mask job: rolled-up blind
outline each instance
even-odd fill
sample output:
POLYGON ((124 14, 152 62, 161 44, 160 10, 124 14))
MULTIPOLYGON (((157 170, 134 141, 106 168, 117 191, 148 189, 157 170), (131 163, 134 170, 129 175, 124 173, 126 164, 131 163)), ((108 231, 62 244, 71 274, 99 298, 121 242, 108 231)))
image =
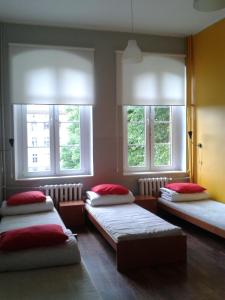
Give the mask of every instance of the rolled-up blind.
POLYGON ((82 49, 58 47, 17 44, 10 44, 9 49, 10 75, 10 101, 14 104, 69 104, 90 105, 94 104, 94 49, 82 49))
POLYGON ((138 63, 129 63, 122 59, 122 53, 117 52, 117 92, 118 104, 123 105, 155 105, 153 106, 162 105, 185 105, 185 97, 186 93, 185 88, 185 58, 182 56, 168 55, 144 53, 143 56, 142 62, 138 63))

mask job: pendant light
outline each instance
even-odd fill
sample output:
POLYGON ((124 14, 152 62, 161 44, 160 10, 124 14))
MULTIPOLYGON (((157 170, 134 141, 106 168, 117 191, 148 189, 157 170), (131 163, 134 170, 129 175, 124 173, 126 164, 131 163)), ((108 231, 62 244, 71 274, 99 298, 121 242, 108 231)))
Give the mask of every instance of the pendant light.
POLYGON ((204 12, 208 12, 217 10, 225 8, 225 0, 194 0, 193 6, 196 10, 204 12))
MULTIPOLYGON (((138 46, 136 40, 128 40, 128 44, 126 48, 123 53, 123 58, 126 62, 135 63, 141 62, 142 58, 142 54, 141 50, 138 46)), ((133 0, 130 1, 131 7, 131 29, 132 33, 134 33, 134 29, 133 4, 133 0)))

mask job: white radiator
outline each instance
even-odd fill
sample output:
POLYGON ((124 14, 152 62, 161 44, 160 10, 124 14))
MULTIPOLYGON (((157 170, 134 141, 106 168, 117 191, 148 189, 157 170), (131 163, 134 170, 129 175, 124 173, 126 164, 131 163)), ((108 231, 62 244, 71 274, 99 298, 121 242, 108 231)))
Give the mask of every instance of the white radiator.
POLYGON ((51 197, 56 204, 59 204, 57 203, 63 201, 67 201, 80 200, 82 197, 82 189, 83 185, 80 183, 77 183, 73 184, 69 184, 49 185, 45 185, 40 187, 43 191, 44 189, 45 194, 51 196, 51 197))
POLYGON ((172 180, 172 178, 164 177, 159 177, 157 178, 142 178, 138 179, 139 190, 139 194, 141 195, 152 196, 158 196, 160 191, 160 188, 166 186, 164 185, 172 180))

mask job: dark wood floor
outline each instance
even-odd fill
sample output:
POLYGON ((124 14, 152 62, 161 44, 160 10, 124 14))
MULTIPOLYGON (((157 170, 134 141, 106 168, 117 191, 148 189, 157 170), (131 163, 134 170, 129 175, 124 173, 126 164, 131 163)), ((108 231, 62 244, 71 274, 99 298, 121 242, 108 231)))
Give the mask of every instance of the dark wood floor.
POLYGON ((95 229, 89 224, 87 228, 79 232, 78 239, 82 257, 94 284, 104 300, 117 299, 126 300, 141 299, 164 300, 221 300, 225 299, 225 241, 220 238, 215 236, 187 223, 170 216, 164 214, 163 217, 173 223, 182 227, 187 236, 187 249, 188 255, 186 264, 161 266, 130 271, 125 274, 120 273, 116 270, 115 261, 115 253, 108 244, 95 229))

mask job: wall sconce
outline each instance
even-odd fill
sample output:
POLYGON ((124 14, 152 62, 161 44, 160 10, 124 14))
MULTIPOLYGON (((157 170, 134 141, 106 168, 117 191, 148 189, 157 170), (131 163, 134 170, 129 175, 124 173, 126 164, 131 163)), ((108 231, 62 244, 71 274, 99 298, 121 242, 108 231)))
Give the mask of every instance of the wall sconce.
POLYGON ((192 144, 195 146, 199 148, 202 148, 203 147, 202 143, 199 143, 195 145, 192 141, 193 132, 191 131, 189 131, 187 132, 191 143, 192 144))

